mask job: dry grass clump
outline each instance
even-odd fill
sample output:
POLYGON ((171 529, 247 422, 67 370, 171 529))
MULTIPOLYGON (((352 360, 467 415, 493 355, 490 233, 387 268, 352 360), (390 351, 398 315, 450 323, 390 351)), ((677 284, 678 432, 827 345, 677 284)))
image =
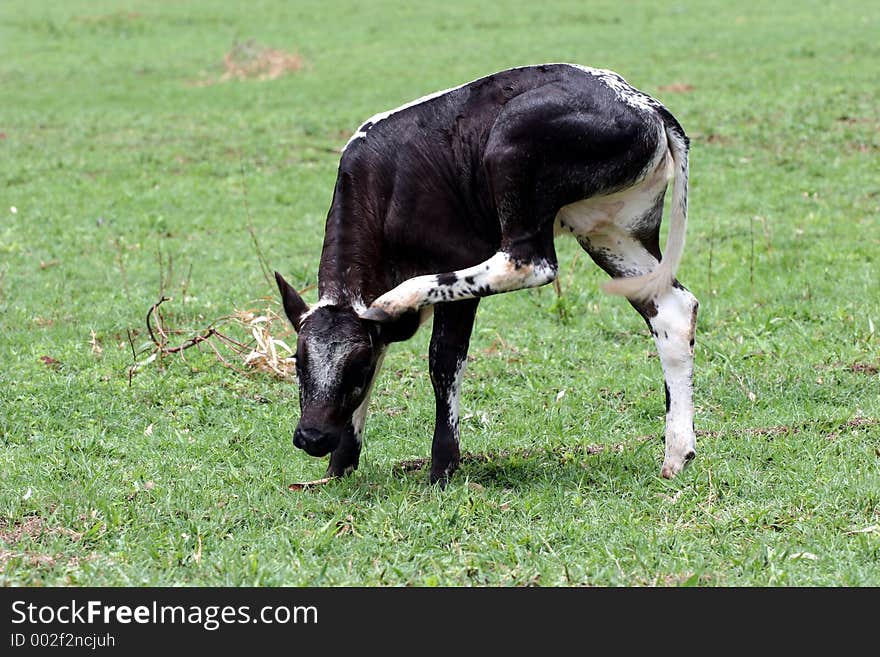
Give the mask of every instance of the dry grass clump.
POLYGON ((287 74, 297 72, 305 68, 306 62, 302 55, 297 52, 290 52, 280 49, 264 46, 251 39, 242 43, 236 42, 233 46, 223 57, 223 73, 216 78, 207 78, 195 82, 194 86, 209 86, 234 80, 252 80, 265 81, 277 79, 287 74))
POLYGON ((283 379, 293 379, 296 365, 295 352, 284 338, 292 334, 288 320, 268 307, 263 311, 239 310, 215 320, 201 330, 170 328, 161 306, 172 299, 163 295, 147 312, 146 325, 150 340, 137 351, 129 334, 129 341, 132 348, 133 364, 128 368, 129 380, 145 366, 172 355, 183 356, 185 351, 192 348, 200 349, 208 347, 222 364, 243 373, 248 371, 265 373, 283 379), (181 341, 177 344, 172 344, 172 339, 181 341))
POLYGON ((282 321, 285 325, 288 322, 270 309, 266 309, 265 314, 257 315, 250 311, 239 311, 232 317, 244 327, 249 328, 254 341, 251 349, 243 358, 243 364, 250 369, 274 375, 284 379, 292 378, 295 371, 296 360, 294 354, 294 350, 283 340, 273 336, 272 331, 277 329, 277 323, 282 321))

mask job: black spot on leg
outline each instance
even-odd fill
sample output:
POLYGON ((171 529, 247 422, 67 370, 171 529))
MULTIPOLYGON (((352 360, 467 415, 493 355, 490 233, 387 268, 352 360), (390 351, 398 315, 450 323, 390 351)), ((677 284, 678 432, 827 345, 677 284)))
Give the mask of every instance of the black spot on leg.
POLYGON ((694 338, 691 338, 689 342, 689 346, 692 348, 694 347, 695 343, 695 342, 694 338))
POLYGON ((436 275, 437 284, 443 286, 450 286, 455 284, 458 280, 457 276, 453 271, 448 273, 444 273, 436 275))
POLYGON ((669 414, 670 410, 670 393, 668 385, 664 379, 665 399, 666 413, 669 414))
POLYGON ((472 276, 468 276, 463 280, 469 285, 473 285, 475 281, 474 277, 472 276))

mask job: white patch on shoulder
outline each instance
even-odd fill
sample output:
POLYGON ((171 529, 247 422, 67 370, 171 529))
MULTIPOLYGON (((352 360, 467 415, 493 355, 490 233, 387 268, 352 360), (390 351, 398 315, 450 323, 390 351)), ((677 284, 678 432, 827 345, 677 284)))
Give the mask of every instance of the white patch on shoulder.
POLYGON ((613 90, 621 101, 637 109, 644 110, 654 110, 663 105, 657 100, 633 87, 620 75, 610 70, 587 67, 575 64, 565 64, 590 74, 602 81, 608 87, 613 90))

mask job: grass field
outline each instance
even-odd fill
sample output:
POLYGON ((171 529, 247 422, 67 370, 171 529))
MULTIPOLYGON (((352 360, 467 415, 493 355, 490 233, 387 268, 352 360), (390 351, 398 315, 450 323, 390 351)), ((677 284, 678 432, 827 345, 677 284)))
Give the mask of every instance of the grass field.
POLYGON ((513 2, 479 8, 473 2, 141 2, 13 0, 0 4, 0 582, 10 585, 880 585, 880 152, 877 67, 880 12, 873 2, 513 2), (666 103, 692 136, 689 236, 680 278, 700 298, 696 383, 698 458, 673 482, 660 479, 664 404, 661 369, 646 327, 626 303, 598 291, 604 276, 573 242, 559 241, 562 297, 549 287, 490 298, 481 303, 463 393, 463 466, 445 492, 427 486, 427 471, 399 466, 429 454, 434 404, 427 369, 428 329, 391 350, 373 398, 361 468, 351 477, 314 490, 288 492, 288 483, 321 477, 326 464, 291 447, 298 407, 295 383, 224 367, 208 347, 145 365, 129 380, 131 329, 136 348, 147 342, 144 316, 163 291, 168 324, 195 330, 237 309, 278 309, 274 291, 263 276, 248 224, 268 262, 301 289, 313 284, 340 148, 361 121, 376 112, 505 67, 563 60, 613 69, 666 103), (271 80, 224 80, 224 54, 249 41, 299 56, 304 67, 271 80))

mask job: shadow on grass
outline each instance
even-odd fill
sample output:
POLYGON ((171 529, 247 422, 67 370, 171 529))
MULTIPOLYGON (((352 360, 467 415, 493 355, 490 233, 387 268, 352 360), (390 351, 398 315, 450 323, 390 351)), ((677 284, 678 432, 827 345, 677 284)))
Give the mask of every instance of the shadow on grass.
MULTIPOLYGON (((653 441, 645 441, 634 450, 625 452, 619 445, 599 446, 562 446, 551 448, 527 448, 476 454, 472 453, 463 453, 460 467, 453 477, 451 485, 466 481, 487 487, 521 489, 550 484, 605 487, 610 480, 621 486, 632 480, 657 475, 659 471, 659 462, 655 465, 648 455, 653 441)), ((430 459, 426 458, 400 462, 392 469, 395 476, 422 472, 427 482, 427 471, 430 467, 430 459)))
MULTIPOLYGON (((640 486, 659 478, 663 452, 662 437, 642 435, 623 443, 600 445, 565 445, 462 454, 461 463, 450 484, 451 488, 466 483, 484 487, 523 490, 550 485, 576 488, 591 487, 597 490, 608 489, 621 490, 631 485, 640 486)), ((726 437, 759 437, 770 440, 786 435, 815 432, 829 439, 845 429, 862 430, 880 425, 880 418, 858 417, 836 421, 811 420, 800 424, 697 431, 699 439, 720 439, 726 437)), ((430 457, 396 462, 388 476, 394 479, 422 480, 427 488, 430 457)))
MULTIPOLYGON (((448 492, 463 488, 522 491, 551 488, 564 489, 591 489, 597 492, 644 486, 651 480, 659 478, 662 449, 655 440, 643 440, 632 449, 623 449, 621 445, 562 446, 550 448, 523 448, 482 453, 463 453, 459 467, 448 485, 448 492)), ((397 462, 390 470, 374 471, 368 478, 348 477, 341 479, 326 478, 288 484, 287 491, 305 493, 323 491, 332 496, 349 495, 355 490, 367 498, 389 496, 389 484, 395 490, 421 488, 427 491, 433 488, 429 483, 430 457, 397 462)))

